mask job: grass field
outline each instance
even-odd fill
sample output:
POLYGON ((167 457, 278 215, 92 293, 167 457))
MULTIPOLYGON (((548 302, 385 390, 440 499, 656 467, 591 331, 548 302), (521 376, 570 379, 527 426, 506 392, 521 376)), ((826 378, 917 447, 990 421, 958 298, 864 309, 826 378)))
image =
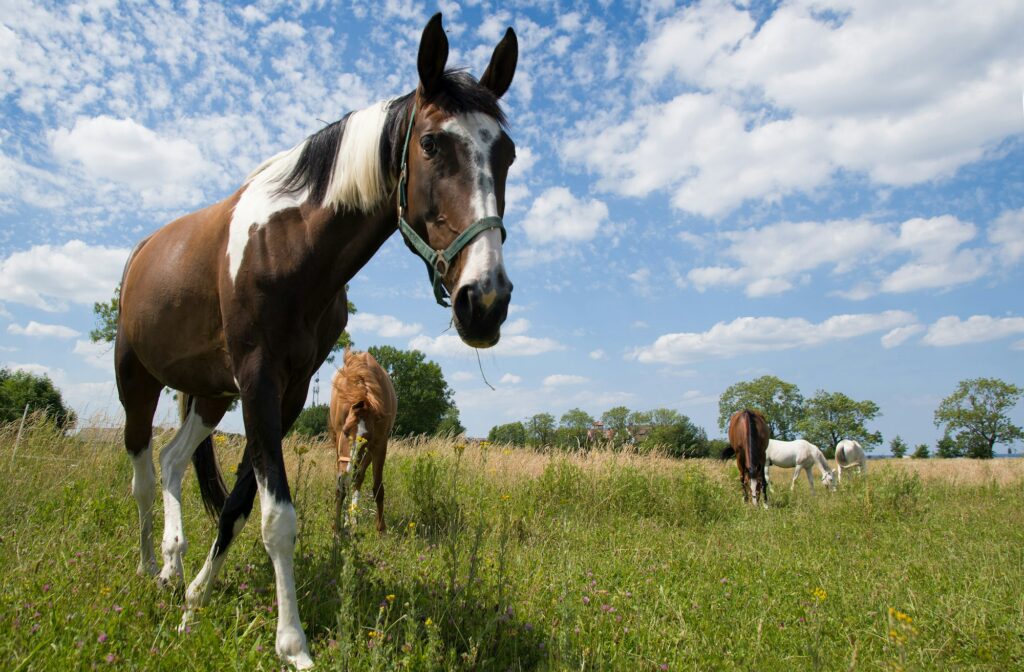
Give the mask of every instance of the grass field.
MULTIPOLYGON (((372 497, 365 496, 355 537, 339 544, 333 538, 333 457, 329 445, 287 444, 299 523, 296 570, 302 618, 318 669, 359 670, 646 670, 735 669, 739 670, 1022 669, 1024 659, 1024 460, 872 461, 867 479, 850 478, 836 493, 811 496, 803 480, 791 497, 786 472, 773 473, 773 507, 766 511, 743 506, 733 464, 605 453, 563 458, 498 447, 458 449, 454 442, 394 443, 385 475, 389 532, 379 537, 373 529, 372 497)), ((138 526, 127 457, 119 446, 77 443, 40 426, 27 430, 14 456, 14 428, 0 429, 0 668, 7 670, 131 669, 136 670, 277 670, 273 577, 256 523, 250 523, 233 547, 211 600, 186 633, 178 635, 183 595, 136 576, 138 526)), ((205 517, 191 473, 184 484, 189 579, 196 573, 214 537, 214 523, 205 517)), ((217 448, 228 479, 242 446, 229 442, 217 448)), ((157 510, 157 544, 163 519, 157 510)))

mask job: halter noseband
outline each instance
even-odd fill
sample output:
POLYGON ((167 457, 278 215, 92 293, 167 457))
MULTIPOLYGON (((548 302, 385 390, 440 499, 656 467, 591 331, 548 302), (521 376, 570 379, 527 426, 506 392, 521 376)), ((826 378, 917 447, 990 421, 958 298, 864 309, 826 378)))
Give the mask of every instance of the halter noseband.
POLYGON ((442 283, 443 278, 447 273, 451 263, 467 244, 482 232, 494 228, 500 230, 503 243, 506 237, 506 232, 501 218, 497 216, 489 216, 479 219, 458 235, 448 247, 442 250, 434 250, 405 220, 404 214, 408 206, 407 185, 408 171, 407 156, 417 105, 414 99, 403 147, 401 162, 401 169, 398 187, 398 228, 419 256, 425 260, 431 270, 433 290, 437 303, 443 307, 450 307, 450 303, 446 300, 447 292, 442 283))

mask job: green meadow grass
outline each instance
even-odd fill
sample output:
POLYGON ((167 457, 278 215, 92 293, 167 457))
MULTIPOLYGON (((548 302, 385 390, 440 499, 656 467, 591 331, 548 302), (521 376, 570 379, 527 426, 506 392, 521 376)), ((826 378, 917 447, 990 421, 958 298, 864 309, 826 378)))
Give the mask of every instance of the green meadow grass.
MULTIPOLYGON (((777 474, 771 510, 744 506, 732 464, 601 453, 587 457, 554 457, 500 447, 458 449, 453 441, 394 445, 386 468, 388 533, 376 535, 368 484, 354 535, 339 542, 332 533, 334 459, 328 446, 288 444, 291 481, 299 517, 296 569, 301 614, 318 670, 733 670, 1020 669, 1024 664, 1024 478, 1018 469, 1012 477, 961 479, 916 475, 897 463, 874 465, 867 479, 850 478, 837 493, 811 495, 802 481, 791 496, 785 474, 777 474)), ((185 633, 178 634, 184 591, 160 590, 152 579, 136 577, 138 525, 128 458, 118 446, 80 444, 40 425, 27 430, 13 456, 14 430, 0 433, 0 670, 277 670, 273 578, 256 519, 234 544, 210 601, 185 633)), ((184 481, 188 578, 197 572, 213 539, 215 526, 203 512, 192 475, 184 481)), ((234 463, 242 446, 229 443, 218 448, 224 466, 234 463)), ((156 513, 156 543, 163 525, 159 502, 156 513)))

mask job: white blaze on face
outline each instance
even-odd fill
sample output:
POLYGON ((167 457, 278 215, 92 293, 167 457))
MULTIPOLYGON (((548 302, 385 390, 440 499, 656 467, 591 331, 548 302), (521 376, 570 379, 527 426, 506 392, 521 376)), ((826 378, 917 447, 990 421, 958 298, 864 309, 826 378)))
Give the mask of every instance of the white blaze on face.
MULTIPOLYGON (((499 216, 497 204, 495 182, 490 160, 493 145, 499 138, 502 131, 497 121, 486 114, 474 112, 452 117, 441 126, 444 131, 456 137, 464 144, 469 161, 466 170, 472 176, 473 188, 470 199, 470 224, 485 217, 499 216)), ((496 297, 497 279, 504 274, 500 231, 490 229, 478 235, 464 250, 465 260, 462 272, 452 293, 453 298, 461 286, 474 283, 493 288, 490 293, 480 298, 484 306, 489 307, 496 297)))

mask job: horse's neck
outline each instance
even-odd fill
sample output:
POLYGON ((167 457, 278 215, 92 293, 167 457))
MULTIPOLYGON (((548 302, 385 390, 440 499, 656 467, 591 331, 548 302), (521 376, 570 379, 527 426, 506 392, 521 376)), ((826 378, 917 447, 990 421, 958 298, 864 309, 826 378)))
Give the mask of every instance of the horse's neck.
POLYGON ((816 449, 812 451, 812 453, 815 461, 820 468, 825 472, 831 471, 830 467, 827 460, 820 449, 816 449))
POLYGON ((370 214, 352 212, 318 213, 308 219, 307 224, 309 235, 310 261, 315 267, 313 273, 324 282, 325 288, 330 295, 336 295, 363 268, 386 241, 397 229, 397 212, 392 205, 370 214))

